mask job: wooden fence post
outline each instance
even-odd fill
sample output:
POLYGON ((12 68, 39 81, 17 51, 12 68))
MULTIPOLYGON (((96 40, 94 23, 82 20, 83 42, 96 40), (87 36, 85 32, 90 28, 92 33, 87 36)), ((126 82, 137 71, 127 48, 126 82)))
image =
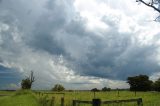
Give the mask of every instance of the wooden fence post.
POLYGON ((101 106, 101 100, 99 99, 93 99, 92 102, 92 106, 101 106))
POLYGON ((143 106, 143 103, 142 98, 139 98, 137 101, 137 105, 139 106, 143 106))
POLYGON ((72 102, 73 106, 76 106, 76 100, 73 100, 73 104, 72 102))
POLYGON ((61 106, 64 106, 64 97, 62 97, 61 100, 61 106))
POLYGON ((50 106, 54 106, 55 97, 52 97, 50 106))

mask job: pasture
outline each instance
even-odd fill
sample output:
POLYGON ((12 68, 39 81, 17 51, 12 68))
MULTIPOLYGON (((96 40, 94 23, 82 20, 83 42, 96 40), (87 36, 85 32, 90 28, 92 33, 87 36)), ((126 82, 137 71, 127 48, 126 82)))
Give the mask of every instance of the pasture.
MULTIPOLYGON (((71 100, 77 100, 88 101, 92 101, 93 98, 98 98, 102 100, 102 101, 119 100, 134 99, 138 98, 142 98, 143 100, 143 105, 146 106, 160 106, 160 102, 159 97, 160 99, 160 93, 154 92, 137 92, 135 97, 135 93, 134 92, 126 91, 119 91, 119 94, 117 91, 103 92, 97 92, 94 94, 95 93, 88 91, 84 92, 78 91, 80 92, 77 91, 73 92, 65 92, 64 98, 64 102, 65 106, 72 106, 72 102, 74 102, 71 100)), ((45 97, 50 98, 55 97, 55 106, 60 106, 61 97, 63 97, 63 95, 61 94, 55 94, 50 92, 50 94, 48 94, 48 91, 46 95, 45 93, 47 92, 43 92, 43 96, 47 96, 45 97)), ((116 104, 104 105, 101 106, 137 106, 137 103, 124 103, 120 104, 116 104)), ((93 105, 82 104, 77 105, 80 106, 91 106, 93 105)))
POLYGON ((0 106, 40 106, 39 102, 37 100, 34 96, 31 91, 27 91, 23 90, 25 91, 18 91, 14 92, 8 91, 0 91, 0 94, 2 94, 5 96, 0 96, 0 106))
MULTIPOLYGON (((23 90, 23 91, 10 92, 6 91, 0 91, 0 94, 6 94, 9 96, 0 96, 0 106, 44 106, 51 106, 51 101, 54 97, 54 104, 52 104, 52 106, 61 106, 61 98, 64 97, 64 106, 72 106, 72 104, 73 100, 92 101, 93 98, 98 98, 104 101, 109 100, 107 101, 114 100, 122 100, 129 99, 142 98, 143 100, 143 106, 160 106, 160 93, 156 92, 137 92, 136 97, 134 92, 126 91, 119 91, 119 94, 117 91, 103 92, 97 92, 94 94, 93 92, 87 91, 81 91, 65 92, 61 93, 57 92, 45 91, 37 91, 35 92, 40 92, 40 94, 32 91, 27 91, 23 90), (46 102, 45 104, 43 103, 46 102)), ((100 106, 137 106, 137 104, 135 103, 122 103, 118 104, 114 103, 116 104, 102 105, 100 106)), ((93 105, 85 104, 79 104, 76 106, 91 106, 93 105)))

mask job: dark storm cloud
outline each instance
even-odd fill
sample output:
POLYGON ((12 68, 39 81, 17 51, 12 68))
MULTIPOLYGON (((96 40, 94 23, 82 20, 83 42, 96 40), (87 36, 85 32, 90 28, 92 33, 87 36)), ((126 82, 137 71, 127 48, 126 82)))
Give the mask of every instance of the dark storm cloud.
MULTIPOLYGON (((50 32, 50 31, 43 29, 42 30, 39 29, 34 31, 37 31, 33 36, 29 42, 27 41, 29 45, 30 46, 35 49, 37 50, 41 50, 46 51, 52 54, 58 55, 60 54, 64 54, 65 52, 61 46, 59 42, 57 42, 50 32)), ((44 25, 45 27, 44 23, 42 27, 45 28, 44 25)))
POLYGON ((139 39, 136 39, 134 33, 121 33, 118 31, 119 29, 114 22, 114 20, 112 23, 112 19, 107 21, 110 21, 105 23, 113 26, 109 28, 111 30, 105 33, 106 37, 101 39, 101 38, 94 37, 90 36, 90 38, 94 43, 94 45, 90 47, 90 53, 86 55, 87 59, 87 61, 83 61, 83 63, 80 63, 82 58, 74 64, 76 65, 78 64, 79 69, 77 69, 80 74, 88 76, 97 76, 95 77, 114 79, 125 80, 129 76, 141 74, 145 74, 150 75, 155 72, 159 72, 159 66, 157 62, 158 61, 155 61, 153 56, 154 56, 158 47, 157 45, 141 45, 139 41, 133 42, 133 39, 137 40, 139 39))
POLYGON ((50 0, 45 4, 46 10, 48 12, 45 12, 38 18, 36 24, 35 22, 34 27, 31 32, 30 37, 26 37, 27 41, 26 41, 28 45, 37 50, 43 50, 48 52, 52 54, 58 55, 61 54, 65 54, 64 48, 63 47, 62 42, 58 42, 56 37, 58 36, 58 32, 62 30, 63 26, 64 27, 68 20, 67 17, 66 8, 64 2, 62 3, 56 0, 54 1, 50 0))
POLYGON ((10 84, 19 84, 17 83, 21 80, 21 76, 19 72, 14 69, 11 69, 0 65, 0 89, 3 89, 10 84))
MULTIPOLYGON (((159 70, 159 66, 157 62, 150 59, 154 54, 153 50, 154 52, 159 47, 157 47, 153 45, 151 46, 144 46, 142 47, 138 45, 140 44, 136 44, 128 43, 132 41, 128 38, 121 39, 120 37, 114 36, 116 37, 112 39, 112 41, 107 40, 103 40, 101 41, 97 40, 95 41, 96 45, 90 50, 93 52, 87 55, 88 60, 84 62, 79 64, 79 73, 82 73, 80 74, 88 76, 92 76, 114 79, 119 79, 124 80, 129 76, 141 74, 145 74, 150 75, 154 72, 158 72, 159 70), (110 44, 111 42, 111 46, 110 44)), ((79 60, 76 64, 74 65, 78 64, 79 60)))

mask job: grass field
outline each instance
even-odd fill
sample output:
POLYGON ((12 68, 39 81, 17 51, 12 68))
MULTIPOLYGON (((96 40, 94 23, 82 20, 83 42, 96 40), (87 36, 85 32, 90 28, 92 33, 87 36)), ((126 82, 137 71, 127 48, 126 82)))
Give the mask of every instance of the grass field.
MULTIPOLYGON (((112 91, 108 92, 97 92, 96 94, 96 98, 99 98, 103 101, 110 100, 116 100, 127 99, 142 98, 143 100, 143 102, 144 106, 160 106, 160 93, 154 92, 137 92, 136 97, 134 92, 126 91, 121 91, 120 90, 119 95, 118 97, 118 92, 116 91, 112 91)), ((65 97, 64 95, 65 102, 65 106, 72 106, 72 100, 85 100, 92 101, 92 100, 94 97, 94 93, 92 92, 65 92, 65 97)), ((55 102, 56 106, 60 106, 60 100, 63 95, 59 94, 48 94, 46 95, 48 98, 55 97, 55 102)), ((128 105, 132 106, 136 106, 137 103, 124 103, 126 104, 122 103, 124 104, 119 104, 118 106, 130 106, 128 105)), ((83 105, 78 105, 81 106, 90 106, 92 105, 87 105, 81 104, 83 105)), ((104 106, 114 106, 110 105, 101 105, 104 106)), ((114 104, 114 105, 115 106, 117 106, 117 105, 114 104)))
POLYGON ((8 91, 10 92, 5 91, 1 91, 0 94, 6 94, 11 96, 1 96, 0 99, 0 106, 40 106, 40 105, 35 97, 33 96, 31 91, 20 91, 12 92, 8 91))
MULTIPOLYGON (((0 91, 0 94, 11 94, 10 96, 0 97, 0 106, 41 106, 40 103, 43 102, 43 99, 47 99, 49 100, 53 97, 55 97, 55 105, 53 106, 60 106, 60 101, 63 96, 62 94, 44 94, 48 91, 40 91, 43 92, 43 95, 36 94, 30 91, 24 91, 8 92, 0 91)), ((95 98, 100 98, 102 101, 111 100, 131 99, 136 98, 142 98, 144 106, 160 106, 160 93, 156 92, 137 92, 137 95, 135 96, 134 92, 126 91, 120 91, 119 93, 119 97, 117 91, 111 91, 109 92, 96 92, 95 96, 97 97, 95 98)), ((89 92, 65 92, 64 98, 65 104, 65 106, 72 106, 72 100, 85 100, 92 101, 93 97, 94 99, 94 94, 95 93, 87 91, 89 92)), ((104 106, 137 106, 136 103, 123 103, 123 104, 101 105, 104 106)), ((77 106, 92 106, 90 105, 80 104, 77 106)), ((50 102, 48 102, 48 105, 47 104, 44 106, 48 106, 50 105, 50 102)), ((52 93, 51 91, 50 93, 52 93)))

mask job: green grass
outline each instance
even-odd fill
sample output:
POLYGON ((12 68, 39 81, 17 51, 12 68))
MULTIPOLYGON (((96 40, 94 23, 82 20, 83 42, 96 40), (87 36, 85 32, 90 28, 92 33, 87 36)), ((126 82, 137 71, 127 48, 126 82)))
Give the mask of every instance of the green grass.
MULTIPOLYGON (((34 96, 33 96, 31 91, 18 91, 16 92, 10 96, 1 97, 0 100, 0 106, 40 106, 40 105, 34 96)), ((0 93, 2 93, 1 91, 0 93)))
MULTIPOLYGON (((142 98, 143 100, 143 102, 144 106, 160 106, 160 93, 156 92, 137 92, 137 93, 136 97, 134 92, 126 91, 120 91, 119 93, 119 97, 117 91, 112 91, 110 92, 97 92, 96 94, 96 98, 99 98, 103 101, 116 100, 127 99, 142 98)), ((65 97, 64 95, 65 101, 65 106, 72 106, 72 100, 76 99, 77 100, 83 100, 92 101, 92 100, 94 97, 94 93, 92 92, 65 92, 65 97)), ((60 100, 62 96, 63 95, 55 94, 47 94, 48 98, 55 97, 55 106, 60 106, 60 100)), ((137 106, 136 104, 138 103, 124 103, 117 105, 118 104, 105 105, 101 105, 104 106, 137 106)), ((92 106, 90 105, 80 104, 79 106, 92 106)))
MULTIPOLYGON (((45 94, 45 92, 52 92, 50 91, 40 91, 43 92, 43 96, 41 93, 41 95, 33 93, 32 91, 20 90, 21 91, 11 92, 0 91, 0 94, 11 94, 11 96, 0 97, 0 106, 42 106, 40 105, 44 104, 44 106, 50 106, 52 97, 55 97, 55 105, 53 106, 60 106, 61 102, 61 97, 63 97, 63 95, 61 94, 45 94), (48 100, 48 102, 45 101, 48 100)), ((135 96, 134 92, 126 91, 120 91, 119 93, 119 97, 117 91, 112 91, 110 92, 97 92, 96 94, 96 98, 98 98, 102 100, 103 101, 127 99, 142 98, 144 106, 160 106, 160 93, 156 92, 137 92, 137 95, 135 96)), ((65 94, 64 96, 65 106, 72 106, 72 100, 81 100, 92 101, 93 97, 94 99, 94 94, 95 93, 87 91, 89 92, 64 92, 65 94)), ((104 106, 137 106, 136 103, 123 103, 121 104, 117 104, 105 105, 101 105, 104 106)), ((92 105, 80 104, 77 106, 90 106, 92 105)))
POLYGON ((0 91, 0 94, 3 95, 4 94, 5 95, 9 95, 14 94, 14 91, 0 91))

